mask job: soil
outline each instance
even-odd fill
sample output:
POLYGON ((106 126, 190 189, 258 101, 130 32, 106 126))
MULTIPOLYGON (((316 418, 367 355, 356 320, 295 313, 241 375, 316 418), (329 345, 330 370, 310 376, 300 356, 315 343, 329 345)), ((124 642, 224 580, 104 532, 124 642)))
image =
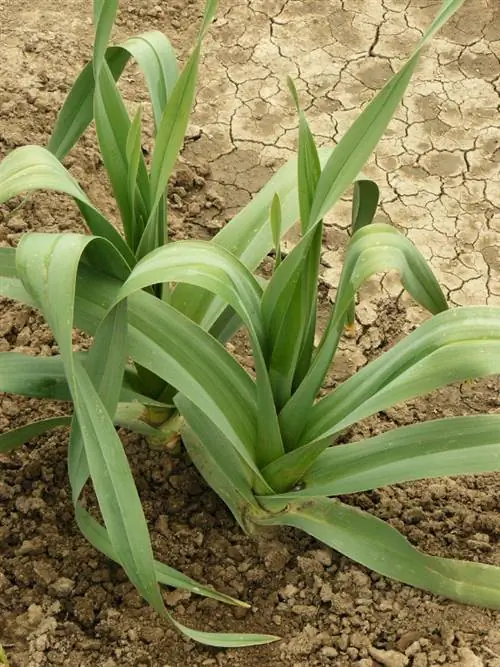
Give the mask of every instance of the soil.
MULTIPOLYGON (((0 639, 13 666, 141 667, 224 666, 248 667, 385 666, 389 667, 449 665, 500 667, 500 618, 498 612, 458 605, 372 574, 305 535, 287 529, 253 539, 242 534, 223 504, 208 490, 185 456, 150 450, 139 437, 122 434, 150 525, 156 556, 191 576, 250 603, 250 610, 235 609, 178 591, 166 591, 165 600, 179 621, 200 629, 273 632, 283 640, 267 647, 236 650, 207 649, 184 639, 144 604, 119 568, 88 546, 74 524, 66 470, 67 432, 61 428, 0 459, 0 639)), ((263 183, 294 147, 296 122, 283 82, 286 74, 295 76, 320 144, 335 141, 362 105, 400 63, 441 0, 244 0, 223 3, 207 40, 196 107, 181 161, 170 187, 173 235, 209 238, 263 183)), ((500 303, 499 93, 500 7, 497 0, 469 0, 427 51, 400 112, 365 172, 382 186, 381 214, 408 233, 431 262, 452 303, 500 303)), ((0 157, 25 143, 45 143, 69 87, 91 51, 90 2, 0 0, 0 157)), ((423 551, 500 565, 500 474, 402 484, 345 499, 389 521, 423 551)), ((361 295, 356 336, 344 339, 330 379, 339 382, 414 328, 424 317, 391 275, 368 284, 361 295)), ((400 425, 443 416, 500 411, 498 377, 454 386, 373 417, 350 429, 343 437, 353 440, 400 425)), ((147 0, 129 0, 121 6, 115 40, 155 27, 166 32, 184 58, 200 20, 201 0, 158 3, 147 0)), ((76 208, 64 197, 39 193, 12 216, 16 201, 0 209, 0 243, 13 246, 25 231, 83 230, 76 208)), ((51 332, 37 313, 5 300, 0 303, 0 349, 48 355, 58 353, 51 332)), ((65 162, 90 196, 108 216, 116 216, 92 131, 88 132, 65 162)), ((324 239, 322 320, 334 295, 348 220, 347 200, 327 222, 324 239)), ((65 410, 66 406, 0 394, 0 431, 65 410)), ((145 98, 139 75, 132 68, 126 72, 123 89, 131 105, 145 98)), ((235 341, 235 353, 245 362, 244 342, 235 341)), ((75 344, 85 347, 86 339, 75 335, 75 344)))

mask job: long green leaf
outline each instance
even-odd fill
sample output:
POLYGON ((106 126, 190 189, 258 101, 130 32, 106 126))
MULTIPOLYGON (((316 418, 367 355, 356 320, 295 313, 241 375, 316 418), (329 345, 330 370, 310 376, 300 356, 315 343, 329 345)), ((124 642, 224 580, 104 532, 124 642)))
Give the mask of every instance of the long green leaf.
MULTIPOLYGON (((190 629, 176 621, 165 609, 157 582, 151 545, 141 505, 125 455, 106 408, 89 376, 73 354, 71 340, 73 305, 76 277, 79 260, 86 246, 95 240, 77 235, 41 235, 33 234, 23 238, 17 253, 19 274, 39 304, 56 336, 65 362, 86 457, 101 511, 118 562, 123 566, 131 580, 149 603, 173 623, 185 635, 202 643, 217 646, 236 646, 275 641, 275 636, 201 632, 190 629)), ((74 479, 76 489, 85 475, 75 466, 80 480, 74 479)))
POLYGON ((118 48, 126 50, 137 62, 139 67, 143 73, 146 81, 153 109, 153 114, 157 127, 161 121, 161 117, 171 93, 174 88, 179 75, 178 63, 171 43, 163 33, 156 31, 151 31, 129 39, 118 48))
MULTIPOLYGON (((85 217, 87 223, 93 234, 108 239, 131 267, 135 260, 126 243, 114 227, 93 205, 75 180, 58 160, 46 149, 36 146, 27 146, 13 150, 0 164, 0 204, 12 198, 25 192, 41 189, 58 191, 69 195, 74 198, 85 217)), ((110 255, 109 262, 116 261, 116 255, 110 255)))
POLYGON ((61 426, 68 426, 71 422, 72 416, 60 416, 32 422, 26 425, 6 432, 0 435, 0 453, 5 453, 10 451, 15 448, 24 444, 31 439, 47 432, 61 426))
POLYGON ((23 237, 17 252, 17 266, 19 274, 39 305, 54 333, 63 357, 85 453, 97 498, 110 538, 119 560, 131 580, 146 599, 161 613, 165 610, 154 572, 152 550, 146 523, 140 502, 126 457, 112 421, 88 374, 73 354, 72 345, 73 308, 77 269, 83 252, 88 244, 102 242, 88 237, 77 235, 52 235, 33 234, 23 237))
MULTIPOLYGON (((122 301, 112 309, 97 331, 88 358, 88 372, 110 416, 116 414, 126 356, 126 301, 122 301)), ((78 500, 89 474, 81 430, 75 421, 70 444, 68 463, 77 520, 85 535, 91 538, 92 543, 107 555, 117 560, 106 529, 101 526, 79 505, 78 500)), ((155 562, 155 573, 158 579, 169 585, 180 585, 199 594, 207 593, 210 597, 234 604, 241 604, 227 596, 212 592, 174 570, 155 562)), ((123 480, 124 486, 128 480, 123 480)))
POLYGON ((159 227, 165 222, 156 216, 158 206, 164 195, 171 174, 183 142, 194 100, 202 41, 208 26, 215 15, 217 4, 217 0, 209 0, 206 5, 202 27, 192 54, 182 71, 168 100, 157 128, 157 135, 151 162, 150 187, 150 203, 149 218, 146 224, 144 233, 138 248, 138 259, 144 256, 159 245, 157 241, 162 233, 159 227))
POLYGON ((363 441, 330 447, 322 453, 307 472, 301 482, 301 489, 285 496, 290 499, 307 496, 334 496, 360 492, 393 484, 435 477, 474 474, 500 470, 500 415, 475 415, 473 416, 446 418, 395 429, 363 441))
MULTIPOLYGON (((156 560, 154 564, 157 579, 160 584, 184 589, 196 594, 211 598, 218 601, 235 606, 244 607, 248 607, 249 605, 236 599, 221 593, 211 588, 202 585, 192 579, 172 568, 156 560)), ((98 522, 79 505, 76 508, 76 515, 78 524, 88 541, 97 549, 112 560, 117 561, 116 555, 113 550, 106 531, 98 522)))
POLYGON ((259 466, 264 465, 282 455, 283 451, 278 421, 264 359, 265 351, 265 336, 260 313, 261 288, 250 272, 235 258, 225 250, 212 244, 193 241, 186 241, 167 245, 149 254, 135 268, 121 290, 119 298, 124 298, 144 287, 155 283, 184 282, 196 285, 214 293, 225 300, 243 320, 247 327, 251 338, 257 378, 257 412, 255 416, 257 427, 257 436, 255 446, 256 461, 259 466))
MULTIPOLYGON (((365 512, 335 500, 317 497, 289 503, 284 511, 261 523, 292 526, 304 531, 357 562, 383 575, 466 604, 473 604, 500 609, 500 569, 494 566, 430 556, 418 551, 399 532, 383 521, 365 512)), ((283 503, 270 500, 264 497, 260 500, 265 508, 282 507, 283 503)))
POLYGON ((289 447, 297 446, 313 402, 329 368, 344 326, 347 314, 357 291, 367 278, 376 273, 393 269, 399 272, 403 285, 418 302, 432 312, 437 313, 447 308, 446 299, 437 281, 428 265, 416 247, 403 235, 393 228, 382 223, 375 223, 357 231, 350 242, 337 291, 337 299, 328 324, 306 377, 280 415, 281 426, 289 447))
POLYGON ((93 54, 94 74, 96 78, 104 63, 106 51, 118 8, 118 0, 95 0, 93 7, 93 18, 95 26, 95 34, 93 54))
MULTIPOLYGON (((83 69, 73 85, 58 116, 47 146, 48 150, 59 160, 63 160, 86 129, 92 120, 93 116, 93 104, 94 84, 93 64, 91 60, 83 69)), ((107 56, 107 63, 115 80, 119 78, 131 55, 126 50, 117 47, 108 49, 107 56)))
MULTIPOLYGON (((178 77, 178 69, 175 54, 169 41, 163 34, 153 30, 134 37, 115 47, 107 47, 106 60, 114 79, 118 80, 131 56, 136 60, 146 79, 156 122, 158 123, 170 93, 178 77)), ((93 101, 95 85, 92 60, 84 68, 75 82, 59 114, 47 147, 61 161, 68 153, 93 119, 93 101)))
MULTIPOLYGON (((88 356, 86 371, 110 419, 114 417, 118 403, 122 385, 126 360, 127 305, 125 300, 112 309, 104 319, 96 332, 92 346, 88 356)), ((85 442, 77 415, 73 422, 68 451, 68 469, 72 492, 73 502, 76 508, 81 493, 90 474, 85 449, 85 442)), ((125 477, 122 481, 124 487, 131 484, 131 477, 125 477)), ((66 362, 65 369, 69 368, 66 362)))
POLYGON ((318 402, 311 411, 300 442, 304 443, 331 437, 349 425, 369 415, 395 404, 451 383, 479 377, 483 377, 500 372, 500 308, 475 306, 449 310, 439 314, 429 320, 383 355, 366 366, 335 390, 318 402))

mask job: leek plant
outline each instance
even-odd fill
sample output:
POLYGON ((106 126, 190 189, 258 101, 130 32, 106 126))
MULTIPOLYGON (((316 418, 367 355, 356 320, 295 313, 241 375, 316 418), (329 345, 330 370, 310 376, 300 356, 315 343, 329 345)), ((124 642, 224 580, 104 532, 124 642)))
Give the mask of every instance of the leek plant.
POLYGON ((423 555, 386 523, 339 500, 337 496, 424 477, 498 470, 500 415, 445 419, 398 429, 360 443, 330 446, 345 428, 368 415, 451 382, 494 373, 500 369, 499 308, 449 309, 430 268, 409 240, 387 224, 373 222, 378 200, 378 187, 359 176, 399 104, 426 43, 464 1, 446 0, 405 66, 381 90, 334 149, 318 151, 292 82, 290 88, 299 113, 299 157, 282 167, 255 198, 211 241, 168 242, 166 187, 183 140, 193 100, 202 39, 214 15, 217 2, 209 0, 194 51, 180 74, 169 42, 159 32, 148 33, 116 47, 107 47, 118 0, 94 0, 95 43, 92 62, 81 72, 59 116, 47 149, 31 146, 15 150, 0 163, 0 202, 35 188, 59 190, 75 198, 91 235, 27 233, 16 248, 0 248, 0 294, 40 309, 49 324, 60 348, 60 356, 40 358, 13 353, 0 353, 0 391, 74 402, 74 414, 33 423, 0 436, 0 451, 6 451, 51 428, 70 423, 68 468, 76 519, 84 535, 98 549, 120 564, 146 601, 190 638, 214 646, 238 646, 273 641, 273 636, 200 632, 181 625, 165 609, 159 584, 180 587, 233 604, 243 604, 200 585, 154 559, 147 526, 130 468, 115 428, 117 424, 166 442, 179 427, 190 458, 248 533, 269 525, 294 525, 379 573, 463 602, 500 607, 500 576, 497 568, 423 555), (369 276, 396 269, 410 295, 436 316, 329 394, 317 399, 345 326, 353 323, 356 292, 369 276), (353 229, 332 312, 319 344, 315 347, 317 291, 323 217, 354 182, 353 229), (123 236, 95 207, 60 162, 92 120, 121 217, 123 236), (148 83, 157 136, 149 169, 141 153, 141 112, 130 118, 115 83, 130 56, 136 59, 148 83), (223 345, 240 326, 246 329, 252 345, 255 375, 242 368, 223 345), (280 237, 299 219, 302 239, 285 258, 280 255, 280 237), (99 505, 102 523, 86 512, 79 497, 90 479, 99 505), (260 262, 274 248, 276 268, 266 285, 253 274, 260 262), (74 325, 94 336, 89 352, 73 352, 72 331, 74 325))

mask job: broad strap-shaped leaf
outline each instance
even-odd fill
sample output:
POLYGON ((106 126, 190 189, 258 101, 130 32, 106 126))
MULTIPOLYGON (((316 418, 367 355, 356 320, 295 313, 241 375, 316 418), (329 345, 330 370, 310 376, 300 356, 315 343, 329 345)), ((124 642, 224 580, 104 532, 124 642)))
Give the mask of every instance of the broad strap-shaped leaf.
POLYGON ((16 249, 11 247, 0 247, 0 296, 18 301, 26 305, 33 306, 35 305, 32 298, 25 289, 17 275, 17 271, 15 261, 16 249))
MULTIPOLYGON (((106 408, 109 415, 125 417, 118 403, 117 404, 126 356, 126 301, 121 301, 107 316, 97 331, 87 362, 87 369, 106 408)), ((78 500, 89 473, 81 431, 77 422, 74 422, 70 443, 68 463, 77 520, 83 532, 97 548, 113 559, 119 561, 105 528, 101 526, 81 507, 78 500)), ((241 604, 233 599, 203 587, 175 570, 155 561, 154 566, 158 581, 173 586, 179 585, 199 594, 208 593, 210 597, 234 604, 241 604)), ((128 404, 135 407, 139 404, 128 404)))
POLYGON ((18 427, 4 433, 0 434, 0 453, 6 453, 24 444, 31 439, 47 432, 61 426, 68 426, 71 422, 72 416, 59 416, 36 421, 30 423, 24 426, 18 427))
POLYGON ((259 506, 255 499, 254 489, 261 489, 261 493, 268 494, 274 492, 263 481, 260 475, 256 475, 245 463, 234 446, 204 413, 182 395, 177 394, 175 402, 187 425, 184 429, 182 435, 183 441, 190 457, 210 487, 214 489, 227 505, 242 528, 247 531, 248 525, 248 511, 259 512, 259 506))
MULTIPOLYGON (((156 122, 158 123, 170 93, 178 77, 178 67, 174 51, 167 37, 157 30, 141 34, 126 41, 119 46, 109 47, 106 52, 106 61, 115 81, 119 78, 131 56, 135 59, 146 79, 156 122)), ((84 132, 93 119, 93 101, 95 85, 92 60, 84 68, 75 82, 59 114, 47 147, 60 161, 66 156, 84 132)))
MULTIPOLYGON (((119 560, 133 583, 154 608, 163 614, 164 606, 154 572, 153 557, 148 531, 141 504, 126 457, 110 416, 89 375, 74 355, 72 347, 72 334, 76 276, 81 257, 89 243, 105 243, 101 240, 74 234, 51 235, 32 234, 23 237, 17 252, 17 270, 26 287, 34 297, 52 329, 60 348, 73 400, 77 427, 81 435, 82 450, 70 454, 70 471, 75 491, 87 478, 84 462, 88 464, 99 505, 111 542, 119 560)), ((108 317, 118 318, 119 328, 124 332, 126 309, 124 305, 116 307, 108 317)), ((121 386, 121 377, 118 386, 111 386, 116 396, 121 386)), ((123 355, 125 355, 125 338, 123 338, 123 355)), ((108 383, 104 377, 101 382, 108 383)))
MULTIPOLYGON (((112 74, 106 62, 105 56, 111 30, 117 9, 117 0, 103 3, 95 16, 96 30, 92 61, 95 87, 93 101, 93 110, 98 140, 103 160, 120 212, 126 239, 130 248, 135 252, 134 239, 140 235, 150 211, 149 192, 149 180, 141 149, 136 154, 137 164, 130 164, 127 149, 131 125, 129 116, 112 74), (128 189, 133 179, 132 192, 128 189), (140 229, 134 229, 137 223, 140 229)), ((136 127, 136 134, 141 130, 136 127)))
POLYGON ((500 308, 473 306, 448 310, 433 317, 388 351, 365 367, 313 406, 301 439, 301 444, 332 437, 351 424, 369 415, 416 396, 420 396, 445 385, 469 379, 483 377, 500 372, 500 308))
POLYGON ((165 225, 164 221, 157 214, 157 208, 164 196, 168 182, 183 142, 194 100, 203 37, 216 12, 217 6, 217 0, 209 0, 206 5, 202 26, 193 52, 178 78, 164 109, 158 126, 156 139, 151 162, 149 202, 150 200, 149 217, 145 225, 143 236, 137 250, 137 255, 139 259, 146 255, 160 245, 162 231, 158 227, 165 225))
MULTIPOLYGON (((135 260, 124 240, 113 226, 93 205, 75 180, 64 167, 48 150, 38 146, 26 146, 13 150, 0 164, 0 204, 25 192, 42 189, 53 190, 67 194, 74 198, 80 209, 92 233, 108 240, 122 256, 131 267, 135 260)), ((109 261, 118 264, 118 257, 110 254, 109 261)))
POLYGON ((422 479, 446 476, 474 474, 500 470, 500 414, 446 418, 394 429, 366 440, 330 447, 321 453, 300 482, 301 490, 284 495, 290 500, 306 496, 334 496, 360 492, 389 485, 422 479))
POLYGON ((93 55, 94 69, 94 73, 99 72, 105 60, 105 56, 111 33, 118 9, 118 0, 94 0, 93 5, 93 20, 95 27, 95 33, 93 55))
MULTIPOLYGON (((0 353, 0 391, 4 392, 54 400, 71 401, 71 394, 66 378, 64 364, 61 355, 48 357, 42 356, 30 356, 23 353, 9 352, 0 353)), ((132 369, 126 368, 120 395, 120 402, 134 402, 145 405, 153 405, 157 403, 149 397, 137 392, 134 388, 137 384, 137 379, 132 369)), ((76 355, 85 367, 88 363, 88 355, 85 351, 76 355)))
MULTIPOLYGON (((70 466, 74 494, 86 477, 85 458, 87 463, 116 560, 123 566, 131 580, 149 603, 187 636, 205 644, 219 646, 235 646, 274 641, 274 637, 262 635, 242 635, 229 633, 210 633, 193 630, 177 622, 165 609, 158 585, 149 535, 139 499, 126 457, 107 409, 87 372, 73 354, 71 340, 73 305, 77 270, 81 255, 89 243, 103 241, 77 235, 51 235, 31 234, 22 239, 17 255, 19 274, 37 301, 54 331, 66 365, 79 429, 84 447, 84 456, 76 449, 70 466)), ((118 317, 125 312, 124 303, 113 308, 105 319, 118 317)), ((116 397, 116 387, 111 385, 109 391, 113 390, 116 397)))
POLYGON ((403 535, 386 523, 374 516, 336 500, 324 498, 309 498, 284 505, 283 500, 259 498, 265 508, 282 512, 261 523, 276 525, 288 525, 302 530, 355 561, 383 575, 402 582, 463 603, 500 609, 500 569, 494 566, 427 555, 414 548, 403 535))
MULTIPOLYGON (((255 420, 256 404, 255 385, 249 376, 228 352, 212 337, 174 308, 144 291, 139 291, 128 297, 129 327, 128 353, 136 363, 156 374, 174 387, 211 416, 218 427, 230 439, 247 449, 247 463, 254 466, 255 420)), ((116 299, 119 284, 111 278, 82 266, 79 273, 75 322, 77 326, 92 333, 116 299)))
POLYGON ((280 415, 281 426, 288 446, 293 447, 297 445, 312 405, 328 371, 342 332, 349 309, 360 286, 372 275, 393 269, 399 272, 403 285, 418 302, 433 313, 437 313, 447 308, 446 299, 434 275, 422 255, 409 239, 390 226, 382 223, 375 223, 358 230, 353 236, 348 248, 337 291, 337 298, 329 322, 320 342, 308 373, 299 387, 280 415))
POLYGON ((266 341, 260 311, 262 289, 252 275, 240 262, 224 249, 211 244, 193 241, 184 241, 162 247, 151 253, 138 263, 121 290, 118 298, 124 298, 136 291, 152 284, 175 282, 186 282, 212 292, 227 302, 247 326, 251 340, 254 359, 256 367, 257 411, 255 418, 257 429, 255 452, 256 462, 259 467, 282 455, 283 451, 278 421, 264 358, 266 341))
POLYGON ((156 127, 161 121, 161 117, 171 93, 175 86, 179 75, 179 70, 176 55, 170 42, 164 34, 158 31, 151 31, 129 39, 118 48, 125 50, 135 59, 146 80, 153 111, 156 127))
MULTIPOLYGON (((125 300, 112 309, 102 321, 94 337, 94 341, 88 354, 87 365, 85 369, 110 419, 114 417, 117 407, 122 386, 126 361, 127 325, 127 305, 125 300)), ((69 445, 68 460, 68 467, 74 505, 78 503, 79 497, 90 474, 81 427, 77 415, 73 422, 69 445)), ((124 478, 123 485, 130 484, 130 478, 124 478)))

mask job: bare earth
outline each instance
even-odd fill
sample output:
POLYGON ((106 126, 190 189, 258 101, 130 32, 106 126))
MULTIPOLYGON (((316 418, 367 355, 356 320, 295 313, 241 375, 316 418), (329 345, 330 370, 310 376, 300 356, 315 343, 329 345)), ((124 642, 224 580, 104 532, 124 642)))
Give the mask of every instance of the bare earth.
MULTIPOLYGON (((178 620, 201 629, 272 632, 284 637, 280 643, 257 649, 218 652, 185 641, 142 602, 120 570, 89 547, 74 525, 65 466, 66 432, 62 429, 0 460, 0 638, 14 667, 177 667, 203 665, 246 667, 313 667, 319 665, 500 667, 500 616, 495 612, 460 606, 376 576, 294 531, 284 531, 254 540, 241 534, 227 511, 183 458, 149 451, 139 439, 124 436, 148 518, 157 556, 188 574, 251 603, 247 613, 178 592, 167 592, 165 598, 178 620)), ((295 78, 314 131, 326 146, 343 134, 359 109, 401 64, 440 5, 440 0, 224 0, 206 43, 196 108, 180 166, 170 186, 174 235, 208 237, 240 208, 295 148, 296 119, 285 83, 286 74, 295 78)), ((383 195, 380 216, 405 231, 429 259, 453 304, 500 304, 500 63, 500 3, 496 0, 470 0, 427 50, 405 101, 365 173, 378 182, 383 195)), ((90 2, 44 0, 0 0, 0 158, 19 145, 44 142, 74 77, 89 56, 91 43, 90 2)), ((401 485, 349 499, 400 528, 414 544, 432 553, 500 564, 500 478, 499 474, 401 485)), ((391 275, 372 283, 362 293, 356 338, 344 340, 332 379, 340 381, 400 338, 422 320, 422 313, 403 295, 397 278, 391 275)), ((499 379, 449 388, 366 421, 345 434, 352 439, 427 418, 499 410, 499 379)), ((184 58, 201 17, 201 0, 130 0, 122 3, 115 39, 153 28, 164 30, 184 58)), ((14 216, 5 216, 13 206, 0 208, 0 243, 14 246, 22 233, 32 230, 82 230, 76 208, 63 197, 39 194, 14 216)), ((50 355, 57 351, 52 335, 36 313, 7 302, 0 302, 0 350, 21 350, 50 355)), ((65 162, 96 204, 109 215, 116 216, 91 131, 65 162)), ((328 219, 324 241, 324 318, 334 293, 349 222, 348 199, 328 219)), ((61 410, 59 406, 0 395, 0 431, 61 410)), ((131 106, 145 98, 141 78, 132 68, 126 72, 123 87, 131 106)), ((235 351, 245 361, 244 342, 235 351)))

